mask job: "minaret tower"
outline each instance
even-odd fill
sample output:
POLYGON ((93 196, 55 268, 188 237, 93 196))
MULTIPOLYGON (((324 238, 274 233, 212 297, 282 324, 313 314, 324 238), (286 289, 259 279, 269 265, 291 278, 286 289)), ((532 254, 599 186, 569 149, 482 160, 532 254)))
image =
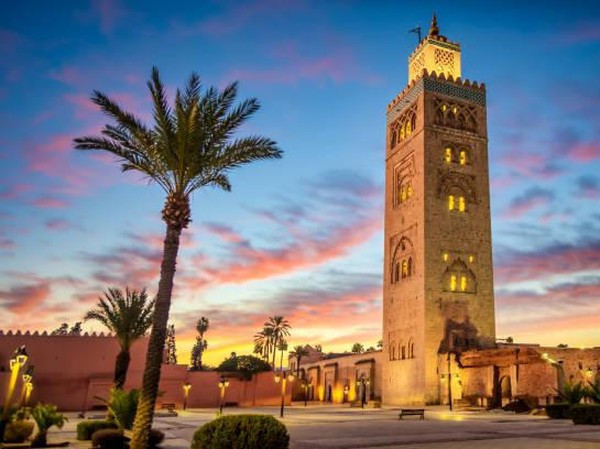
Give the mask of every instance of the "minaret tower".
MULTIPOLYGON (((383 329, 384 351, 382 390, 384 404, 416 404, 445 402, 447 379, 441 377, 448 357, 454 360, 463 350, 490 347, 495 343, 495 333, 486 111, 485 85, 461 79, 461 47, 441 34, 434 14, 428 34, 408 58, 408 86, 388 105, 386 127, 386 172, 383 329)), ((451 386, 454 398, 460 397, 460 382, 455 377, 451 386)))

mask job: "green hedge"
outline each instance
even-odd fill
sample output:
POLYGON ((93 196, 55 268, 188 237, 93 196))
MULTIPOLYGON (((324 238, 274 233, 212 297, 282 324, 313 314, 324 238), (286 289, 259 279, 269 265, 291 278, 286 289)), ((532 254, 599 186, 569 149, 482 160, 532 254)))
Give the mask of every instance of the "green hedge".
POLYGON ((7 443, 22 443, 26 441, 33 433, 35 426, 33 421, 20 420, 16 420, 11 422, 6 425, 4 432, 4 437, 3 441, 7 443))
POLYGON ((587 424, 600 425, 600 404, 580 404, 572 407, 570 412, 574 424, 587 424))
POLYGON ((286 426, 270 415, 228 415, 214 420, 200 427, 194 434, 191 449, 289 449, 289 437, 286 426))
POLYGON ((548 417, 552 419, 571 419, 570 410, 573 405, 565 403, 558 403, 556 404, 552 404, 545 407, 548 417))
POLYGON ((91 440, 93 435, 97 430, 110 429, 117 429, 118 427, 116 423, 112 421, 102 420, 88 420, 80 422, 77 426, 77 440, 83 441, 84 440, 91 440))
POLYGON ((126 440, 121 429, 103 429, 95 432, 92 436, 92 447, 96 449, 124 449, 126 440))

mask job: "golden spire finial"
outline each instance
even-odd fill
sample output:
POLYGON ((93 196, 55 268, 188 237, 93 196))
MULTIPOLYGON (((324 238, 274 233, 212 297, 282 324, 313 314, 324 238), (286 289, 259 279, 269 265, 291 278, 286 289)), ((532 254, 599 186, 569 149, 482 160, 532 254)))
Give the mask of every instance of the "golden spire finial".
POLYGON ((439 28, 437 24, 437 18, 435 13, 433 13, 433 14, 430 27, 429 30, 429 36, 438 36, 439 34, 439 28))

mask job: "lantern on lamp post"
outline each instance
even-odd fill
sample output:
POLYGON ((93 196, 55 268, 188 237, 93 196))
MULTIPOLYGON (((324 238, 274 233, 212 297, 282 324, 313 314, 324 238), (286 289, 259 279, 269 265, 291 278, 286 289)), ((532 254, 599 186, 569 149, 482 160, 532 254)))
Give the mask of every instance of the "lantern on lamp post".
POLYGON ((10 375, 8 386, 6 393, 3 411, 0 417, 0 435, 4 435, 4 430, 8 420, 10 405, 20 371, 26 363, 29 358, 24 345, 17 348, 14 352, 9 361, 10 375))
POLYGON ((225 395, 226 390, 229 385, 229 380, 226 378, 222 376, 218 384, 220 391, 220 404, 219 415, 222 415, 223 411, 225 395))
POLYGON ((9 365, 11 373, 7 392, 4 406, 3 417, 7 414, 14 391, 18 377, 20 371, 28 360, 28 355, 26 351, 25 346, 21 346, 15 350, 9 362, 9 365))
POLYGON ((21 399, 22 407, 27 407, 28 402, 33 388, 33 376, 34 366, 30 364, 25 371, 22 376, 23 383, 21 399))
POLYGON ((280 373, 276 373, 274 379, 276 383, 281 382, 281 398, 280 417, 283 418, 284 416, 285 396, 287 384, 288 381, 291 382, 294 380, 294 376, 292 372, 286 373, 286 371, 281 371, 280 373))
POLYGON ((189 382, 187 382, 183 385, 184 395, 183 410, 186 410, 187 406, 188 396, 189 398, 189 392, 192 386, 189 382))

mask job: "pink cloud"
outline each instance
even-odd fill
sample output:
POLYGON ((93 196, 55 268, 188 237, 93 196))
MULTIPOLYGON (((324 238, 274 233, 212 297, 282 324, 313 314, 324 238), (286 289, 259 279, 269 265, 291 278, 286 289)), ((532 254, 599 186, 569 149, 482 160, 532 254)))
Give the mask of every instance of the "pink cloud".
POLYGON ((64 200, 58 198, 52 197, 41 197, 32 201, 31 204, 35 206, 40 208, 59 209, 66 208, 69 204, 64 200))
POLYGON ((0 291, 0 304, 6 309, 15 314, 23 314, 31 311, 40 305, 49 297, 51 290, 49 283, 46 281, 40 281, 33 284, 13 287, 8 290, 0 291))
POLYGON ((232 79, 270 83, 296 84, 303 80, 317 81, 322 80, 328 80, 338 83, 355 80, 366 82, 370 84, 379 81, 376 76, 362 73, 349 47, 336 48, 327 54, 319 56, 307 56, 300 53, 294 44, 287 43, 274 48, 271 53, 275 58, 272 68, 260 69, 251 68, 237 69, 228 73, 224 78, 228 80, 232 79))
POLYGON ((173 23, 172 28, 175 33, 182 36, 188 36, 200 33, 208 35, 217 38, 221 38, 226 35, 234 33, 249 24, 255 23, 257 19, 285 14, 304 7, 301 2, 289 0, 255 0, 247 2, 233 2, 225 3, 225 7, 221 13, 212 16, 205 19, 200 22, 189 25, 185 25, 180 23, 173 23))
POLYGON ((13 31, 4 28, 0 28, 0 52, 4 54, 11 54, 17 51, 19 46, 23 44, 25 40, 21 35, 13 31))
POLYGON ((30 191, 33 187, 33 185, 26 183, 18 183, 11 185, 0 193, 0 199, 14 199, 20 197, 24 193, 30 191))
POLYGON ((119 21, 124 17, 126 12, 118 0, 92 0, 92 9, 99 19, 100 25, 100 29, 103 34, 109 34, 116 26, 119 21))
POLYGON ((558 33, 554 32, 552 38, 556 42, 567 45, 571 45, 585 43, 593 43, 600 40, 600 23, 596 22, 586 21, 585 22, 581 22, 574 25, 569 28, 558 33))
POLYGON ((49 78, 63 83, 64 84, 74 87, 83 85, 87 80, 87 78, 81 70, 75 67, 71 66, 63 66, 62 68, 53 70, 48 74, 49 78))
POLYGON ((596 142, 590 143, 583 143, 575 145, 567 150, 567 157, 574 161, 584 163, 593 161, 600 158, 600 144, 596 142))
MULTIPOLYGON (((216 231, 216 235, 221 237, 226 235, 229 240, 237 243, 234 247, 231 261, 216 267, 204 266, 197 269, 201 271, 192 277, 182 278, 182 282, 189 288, 199 288, 226 283, 232 283, 237 284, 279 276, 323 264, 331 260, 345 256, 354 248, 370 239, 376 232, 380 231, 382 225, 380 219, 369 217, 349 225, 334 228, 327 235, 318 237, 309 235, 301 236, 294 232, 294 241, 287 245, 272 249, 261 249, 255 248, 247 241, 230 229, 222 225, 216 231)), ((210 231, 215 233, 214 226, 210 231)))
POLYGON ((568 244, 562 244, 532 252, 513 252, 503 256, 495 263, 494 272, 496 280, 503 282, 511 282, 541 279, 551 275, 596 270, 600 269, 600 241, 589 241, 578 245, 568 244))
POLYGON ((204 225, 204 226, 208 232, 218 237, 222 240, 229 243, 241 243, 245 241, 241 235, 237 233, 227 226, 215 223, 208 223, 204 225))
POLYGON ((507 209, 503 212, 503 217, 511 219, 519 218, 531 211, 539 207, 550 203, 554 199, 554 194, 548 190, 537 188, 532 188, 525 192, 520 196, 512 200, 507 209))
POLYGON ((530 153, 519 151, 512 151, 502 156, 501 163, 516 173, 524 177, 529 177, 546 180, 552 179, 562 174, 564 170, 550 162, 547 157, 536 153, 530 153))
POLYGON ((4 238, 0 237, 0 250, 13 250, 17 247, 16 246, 13 240, 6 238, 4 238))
POLYGON ((52 219, 45 222, 45 227, 50 230, 59 231, 66 230, 72 228, 72 224, 65 220, 61 219, 52 219))

